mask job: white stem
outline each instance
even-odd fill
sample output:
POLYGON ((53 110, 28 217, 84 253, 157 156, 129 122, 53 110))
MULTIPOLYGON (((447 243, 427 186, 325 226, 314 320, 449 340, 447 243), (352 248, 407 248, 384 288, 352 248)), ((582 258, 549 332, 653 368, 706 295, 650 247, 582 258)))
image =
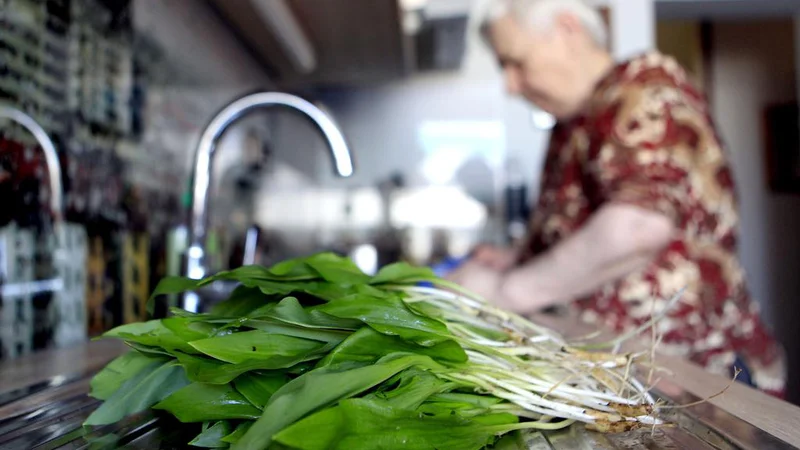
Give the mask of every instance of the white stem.
MULTIPOLYGON (((602 400, 634 406, 639 404, 638 402, 615 395, 595 390, 584 390, 568 385, 560 385, 552 392, 562 392, 581 396, 592 397, 602 400)), ((503 374, 529 384, 532 389, 538 392, 547 393, 552 389, 553 385, 536 378, 530 376, 523 372, 511 371, 503 374)), ((496 372, 490 368, 489 371, 496 372)))
POLYGON ((580 408, 551 401, 545 399, 540 396, 536 395, 531 392, 520 388, 514 385, 483 374, 478 374, 479 377, 495 385, 503 388, 517 394, 530 401, 548 408, 556 409, 560 409, 565 411, 569 411, 575 414, 584 414, 584 410, 580 408))

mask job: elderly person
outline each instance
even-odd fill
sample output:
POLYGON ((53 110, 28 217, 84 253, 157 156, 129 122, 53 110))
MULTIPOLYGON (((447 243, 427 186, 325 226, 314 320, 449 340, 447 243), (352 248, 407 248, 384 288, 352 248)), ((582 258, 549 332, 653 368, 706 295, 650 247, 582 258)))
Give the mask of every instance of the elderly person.
POLYGON ((689 82, 686 72, 672 59, 653 52, 616 65, 607 49, 607 30, 599 13, 579 0, 497 0, 482 28, 502 67, 508 92, 519 95, 557 118, 545 164, 542 189, 526 243, 518 249, 482 248, 450 278, 506 308, 523 314, 566 303, 579 310, 583 319, 623 332, 645 322, 684 287, 680 300, 657 327, 663 335, 662 351, 684 356, 715 372, 729 375, 734 367, 744 367, 751 384, 776 395, 782 395, 785 381, 783 353, 759 318, 757 305, 750 299, 737 253, 737 207, 732 176, 724 149, 710 117, 707 101, 689 82))

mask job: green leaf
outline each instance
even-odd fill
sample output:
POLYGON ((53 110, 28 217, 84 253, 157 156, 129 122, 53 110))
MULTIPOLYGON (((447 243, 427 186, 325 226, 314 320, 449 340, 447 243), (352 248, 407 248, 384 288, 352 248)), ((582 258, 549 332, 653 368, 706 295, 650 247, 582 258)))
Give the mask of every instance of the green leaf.
POLYGON ((411 411, 415 411, 424 402, 433 395, 448 391, 458 387, 456 383, 445 381, 428 371, 413 367, 401 372, 391 379, 387 380, 382 386, 391 388, 387 389, 378 388, 377 392, 372 393, 365 397, 387 407, 411 411))
POLYGON ((261 319, 268 318, 283 322, 288 324, 311 328, 333 329, 340 330, 356 330, 364 325, 358 320, 338 318, 312 309, 306 310, 295 297, 287 297, 277 303, 267 305, 251 312, 248 316, 254 319, 261 319))
POLYGON ((231 281, 243 281, 264 279, 273 280, 279 280, 283 278, 276 276, 267 269, 261 266, 252 265, 238 267, 232 270, 225 271, 221 271, 214 275, 208 278, 209 282, 226 280, 231 281))
POLYGON ((185 319, 192 322, 201 322, 217 326, 225 325, 235 320, 234 318, 214 315, 207 313, 194 313, 175 307, 171 307, 169 310, 172 317, 185 319))
POLYGON ((339 371, 334 367, 327 367, 313 370, 289 382, 273 395, 263 414, 233 448, 237 450, 259 450, 269 448, 273 435, 292 423, 313 412, 339 401, 356 395, 381 383, 401 371, 416 365, 424 367, 439 367, 432 359, 420 355, 389 355, 373 365, 351 370, 339 371))
POLYGON ((192 446, 207 448, 228 448, 229 444, 221 440, 233 431, 233 426, 228 421, 219 421, 204 430, 188 444, 192 446))
MULTIPOLYGON (((208 358, 180 353, 175 353, 181 365, 185 368, 188 378, 192 381, 213 384, 224 384, 230 382, 239 376, 245 373, 257 370, 269 370, 293 368, 301 367, 304 362, 296 363, 295 360, 284 360, 280 361, 272 360, 252 360, 244 362, 240 364, 233 364, 225 363, 208 358)), ((322 354, 318 355, 308 356, 308 358, 315 359, 321 358, 322 354)))
POLYGON ((398 262, 384 267, 371 279, 370 284, 374 285, 383 284, 409 284, 422 281, 433 281, 439 279, 430 268, 412 266, 406 263, 398 262))
POLYGON ((444 402, 468 404, 469 405, 480 408, 487 408, 503 402, 504 400, 496 397, 483 395, 460 393, 453 392, 449 393, 443 393, 434 395, 429 398, 428 401, 433 402, 444 402))
POLYGON ((377 288, 367 285, 349 285, 345 286, 337 284, 320 282, 308 285, 301 291, 327 302, 333 302, 354 297, 369 297, 376 301, 395 295, 393 292, 387 292, 377 288))
POLYGON ((335 317, 320 311, 308 308, 308 310, 304 310, 310 318, 310 323, 312 326, 335 330, 355 331, 363 327, 364 325, 361 321, 354 319, 346 319, 335 317))
POLYGON ((262 409, 266 405, 273 394, 291 380, 285 373, 271 371, 264 373, 258 373, 252 372, 243 374, 234 380, 234 386, 238 392, 242 394, 247 400, 255 406, 262 409))
POLYGON ((359 294, 364 294, 376 297, 380 297, 385 295, 383 291, 366 285, 343 285, 322 281, 310 281, 306 280, 300 281, 253 280, 246 280, 241 283, 248 288, 258 289, 269 298, 280 297, 284 297, 293 294, 299 294, 304 293, 324 301, 333 301, 359 294))
POLYGON ((218 281, 236 281, 248 287, 252 287, 262 282, 276 282, 289 284, 311 282, 320 279, 320 275, 306 264, 303 259, 284 261, 269 269, 259 266, 244 266, 228 271, 222 271, 201 281, 201 286, 218 281))
POLYGON ((462 363, 468 360, 467 354, 459 344, 453 341, 446 340, 429 347, 424 347, 395 336, 386 335, 369 328, 369 326, 355 332, 329 353, 318 363, 318 367, 339 364, 345 362, 360 362, 366 364, 373 363, 382 357, 392 353, 399 352, 420 354, 428 356, 438 361, 444 361, 456 363, 462 363))
POLYGON ((182 422, 187 423, 221 420, 248 419, 257 419, 261 414, 261 410, 253 405, 229 384, 217 385, 198 383, 193 383, 175 392, 165 399, 154 406, 153 409, 164 410, 170 413, 182 422))
POLYGON ((305 360, 311 354, 321 349, 323 345, 321 342, 288 336, 273 334, 258 330, 242 332, 190 342, 191 346, 198 351, 222 361, 237 364, 252 360, 269 361, 275 361, 276 366, 284 366, 292 361, 299 362, 305 360))
POLYGON ((240 441, 242 438, 253 425, 256 422, 248 421, 240 423, 232 433, 222 438, 222 442, 226 442, 230 444, 234 444, 240 441))
POLYGON ((344 287, 329 283, 314 281, 283 281, 261 280, 242 281, 245 286, 258 289, 264 294, 268 296, 282 298, 291 295, 302 293, 306 293, 326 301, 331 301, 328 299, 336 299, 352 293, 354 287, 344 287))
POLYGON ((156 297, 163 295, 179 294, 184 292, 196 290, 201 284, 201 280, 195 280, 183 277, 166 277, 160 281, 148 300, 146 308, 148 313, 152 316, 154 314, 155 302, 156 297))
POLYGON ((496 397, 483 395, 449 392, 451 393, 441 393, 435 394, 429 397, 424 404, 420 405, 417 410, 420 413, 432 415, 447 413, 451 411, 456 411, 461 415, 465 417, 482 415, 490 412, 490 407, 504 401, 496 397))
POLYGON ((321 253, 309 257, 305 259, 305 263, 314 270, 319 273, 322 278, 329 282, 341 285, 356 285, 368 283, 371 278, 362 272, 349 258, 345 258, 331 253, 321 253))
POLYGON ((416 302, 407 305, 413 312, 448 323, 451 325, 456 324, 467 329, 473 333, 477 334, 487 339, 501 342, 510 340, 509 333, 501 330, 477 326, 471 323, 464 322, 457 317, 452 316, 448 317, 443 310, 436 306, 425 302, 416 302))
POLYGON ((346 288, 366 284, 409 283, 417 281, 435 280, 436 278, 430 269, 414 267, 403 263, 394 264, 383 268, 376 276, 370 279, 351 260, 329 253, 323 253, 304 258, 300 258, 284 261, 268 269, 257 266, 245 266, 229 271, 223 271, 202 280, 195 280, 183 277, 166 277, 159 283, 148 301, 147 310, 150 315, 154 314, 154 299, 161 295, 177 294, 196 290, 201 287, 220 280, 237 281, 247 288, 256 288, 266 295, 287 295, 294 292, 305 292, 329 301, 353 294, 346 288), (319 284, 314 281, 323 279, 329 282, 319 284))
POLYGON ((106 332, 101 336, 106 337, 119 337, 120 334, 124 334, 132 336, 138 336, 150 334, 157 332, 163 332, 165 329, 160 320, 152 320, 150 321, 134 323, 118 326, 106 332))
POLYGON ((317 298, 326 302, 331 302, 350 297, 358 293, 358 287, 349 285, 345 286, 332 283, 322 282, 315 282, 305 286, 298 292, 302 292, 317 298))
POLYGON ((84 425, 105 425, 114 423, 129 415, 143 411, 167 397, 179 389, 189 384, 183 368, 176 361, 169 361, 152 370, 143 370, 127 381, 96 410, 85 420, 84 425))
POLYGON ((295 365, 291 367, 286 369, 287 374, 297 376, 304 374, 316 368, 316 361, 307 361, 295 365))
POLYGON ((275 441, 302 450, 329 450, 363 448, 401 448, 411 450, 479 450, 496 441, 496 436, 503 426, 517 424, 517 418, 509 414, 495 414, 482 420, 469 420, 454 414, 435 416, 421 415, 412 411, 394 409, 366 399, 352 399, 341 402, 339 406, 324 410, 294 424, 275 435, 275 441))
MULTIPOLYGON (((102 335, 103 338, 115 338, 151 347, 160 347, 171 353, 177 350, 189 353, 198 353, 195 349, 188 344, 186 340, 178 336, 171 330, 164 325, 161 320, 152 320, 147 322, 122 325, 111 330, 102 335)), ((175 318, 175 320, 189 320, 183 319, 175 318)))
MULTIPOLYGON (((338 406, 321 411, 295 423, 275 434, 274 438, 277 442, 297 449, 320 450, 335 449, 344 436, 352 432, 347 428, 352 418, 347 416, 343 407, 338 406)), ((382 445, 366 446, 368 442, 364 441, 357 444, 366 448, 388 448, 382 445)), ((405 448, 405 443, 402 443, 395 448, 405 448)), ((436 447, 428 447, 432 450, 436 447)))
POLYGON ((157 347, 151 347, 143 345, 130 341, 126 341, 125 345, 136 351, 147 355, 153 357, 166 357, 171 359, 175 356, 171 353, 161 348, 157 347))
POLYGON ((305 258, 293 258, 276 264, 269 269, 269 272, 273 275, 285 279, 299 280, 317 279, 319 278, 319 274, 309 267, 305 262, 305 258))
POLYGON ((307 280, 292 281, 280 280, 248 279, 240 281, 246 288, 258 289, 269 298, 280 297, 284 297, 293 294, 299 294, 304 293, 327 302, 338 300, 356 295, 369 295, 373 297, 382 297, 386 295, 383 291, 367 285, 342 285, 325 281, 307 280))
MULTIPOLYGON (((529 450, 530 446, 525 444, 525 440, 522 438, 522 434, 519 432, 512 432, 504 435, 492 448, 492 450, 529 450)), ((545 438, 542 437, 543 442, 545 438)))
POLYGON ((308 328, 292 325, 271 320, 248 320, 242 325, 272 334, 283 335, 323 342, 336 344, 340 343, 349 336, 352 332, 337 330, 330 330, 314 328, 308 328))
POLYGON ((121 332, 117 337, 127 342, 131 342, 150 347, 162 348, 171 354, 177 351, 192 353, 199 353, 184 340, 168 330, 165 332, 160 332, 147 335, 129 335, 121 332))
POLYGON ((228 299, 217 304, 211 308, 210 313, 215 316, 234 317, 241 317, 246 316, 252 311, 263 306, 271 301, 272 297, 264 294, 257 288, 249 287, 239 285, 232 293, 228 299))
POLYGON ((145 370, 151 370, 165 363, 167 359, 154 357, 143 354, 137 351, 131 351, 118 357, 109 363, 105 368, 92 378, 90 385, 92 390, 89 395, 100 400, 106 400, 121 387, 123 383, 141 372, 145 370))
POLYGON ((313 307, 313 310, 322 312, 339 318, 360 320, 381 333, 398 336, 425 346, 431 346, 453 338, 443 322, 412 312, 398 296, 389 297, 380 301, 364 296, 353 297, 313 307))
POLYGON ((299 292, 309 284, 309 282, 299 281, 290 281, 254 280, 247 281, 241 283, 247 287, 259 289, 264 295, 271 296, 285 296, 295 292, 299 292))
POLYGON ((181 308, 177 307, 169 307, 169 313, 173 316, 177 317, 194 318, 200 318, 203 314, 196 313, 187 311, 181 308))
POLYGON ((161 319, 161 324, 179 338, 186 342, 208 338, 215 335, 219 327, 188 317, 170 317, 172 318, 161 319))
POLYGON ((496 330, 484 327, 480 327, 470 324, 463 323, 462 326, 463 326, 472 332, 481 336, 487 339, 501 342, 508 341, 510 338, 509 333, 504 331, 496 330))

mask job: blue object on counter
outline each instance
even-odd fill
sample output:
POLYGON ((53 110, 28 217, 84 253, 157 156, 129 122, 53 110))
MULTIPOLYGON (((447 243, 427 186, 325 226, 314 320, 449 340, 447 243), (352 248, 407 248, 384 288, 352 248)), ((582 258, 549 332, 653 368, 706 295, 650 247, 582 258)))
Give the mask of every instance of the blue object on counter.
POLYGON ((740 372, 737 381, 745 384, 751 387, 757 388, 752 378, 750 369, 749 368, 742 357, 737 355, 736 359, 733 365, 730 369, 731 376, 733 376, 737 368, 740 372))
MULTIPOLYGON (((455 258, 447 258, 443 261, 439 263, 432 266, 431 268, 436 276, 441 278, 445 277, 452 272, 457 269, 465 262, 469 259, 468 255, 467 257, 455 258)), ((417 285, 425 287, 433 287, 432 283, 426 282, 422 282, 417 285)))

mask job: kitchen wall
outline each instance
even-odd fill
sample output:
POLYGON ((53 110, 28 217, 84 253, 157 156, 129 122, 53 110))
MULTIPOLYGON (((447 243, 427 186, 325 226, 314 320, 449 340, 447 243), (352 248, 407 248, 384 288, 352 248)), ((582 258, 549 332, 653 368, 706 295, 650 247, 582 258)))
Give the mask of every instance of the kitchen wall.
MULTIPOLYGON (((413 76, 388 85, 333 91, 322 97, 344 129, 353 146, 360 169, 355 177, 344 181, 349 185, 368 184, 387 176, 394 166, 410 172, 424 151, 419 138, 421 125, 432 120, 474 120, 503 122, 506 156, 519 162, 529 181, 538 186, 538 168, 549 134, 531 126, 530 107, 519 100, 508 97, 503 91, 502 77, 490 52, 477 33, 477 21, 485 9, 486 0, 474 1, 464 66, 457 72, 413 76)), ((653 0, 640 0, 634 8, 625 0, 594 0, 589 2, 599 7, 610 7, 613 25, 610 38, 615 56, 622 58, 641 53, 653 46, 655 37, 653 0)), ((280 155, 312 178, 318 178, 322 184, 335 183, 320 140, 312 127, 301 120, 287 115, 279 120, 276 145, 280 155), (313 147, 315 162, 309 161, 305 149, 313 147)))
MULTIPOLYGON (((144 145, 158 157, 152 158, 156 164, 164 164, 164 157, 177 166, 183 181, 189 179, 194 161, 194 152, 203 129, 226 104, 247 93, 273 88, 262 65, 236 38, 206 2, 138 0, 133 3, 134 26, 139 35, 154 42, 166 61, 158 81, 148 93, 147 128, 144 145)), ((236 123, 219 143, 213 166, 213 199, 215 225, 240 230, 253 221, 248 217, 253 208, 244 200, 214 201, 218 197, 236 198, 230 174, 241 166, 242 154, 246 138, 254 132, 264 139, 268 134, 268 121, 261 115, 254 113, 236 123)), ((186 183, 165 187, 183 194, 188 190, 186 183)), ((153 175, 146 168, 137 174, 143 179, 153 175)))
MULTIPOLYGON (((517 171, 528 184, 531 200, 535 199, 540 181, 540 168, 550 133, 533 127, 531 106, 504 93, 503 80, 489 49, 477 34, 477 19, 485 8, 485 1, 475 1, 464 66, 456 72, 414 75, 406 79, 378 86, 326 91, 319 97, 332 112, 342 127, 355 153, 356 175, 344 181, 333 176, 324 145, 313 127, 296 117, 286 114, 278 116, 274 135, 276 155, 309 180, 327 188, 374 186, 396 172, 402 173, 410 185, 460 184, 473 197, 485 203, 492 203, 510 174, 506 168, 517 171), (458 134, 474 141, 471 146, 454 138, 458 134), (486 138, 485 148, 479 149, 475 142, 486 138), (446 133, 451 133, 453 138, 447 143, 446 133), (489 158, 476 157, 482 153, 489 158), (472 151, 472 157, 463 155, 472 151)), ((623 0, 597 0, 594 4, 611 7, 614 26, 611 39, 615 54, 621 58, 642 52, 653 45, 654 37, 652 1, 640 1, 634 9, 623 0)), ((287 211, 273 207, 281 187, 272 182, 264 187, 263 202, 257 206, 263 223, 276 223, 287 211)))
MULTIPOLYGON (((531 109, 520 101, 510 98, 504 93, 502 79, 485 46, 476 42, 471 46, 464 69, 457 73, 423 75, 384 86, 353 90, 329 95, 326 100, 353 146, 360 171, 347 184, 372 184, 398 170, 406 174, 411 184, 426 184, 430 182, 447 182, 446 177, 425 173, 426 156, 435 151, 430 134, 438 134, 436 128, 448 125, 457 128, 463 125, 463 129, 453 132, 469 135, 475 132, 476 140, 483 133, 494 133, 496 155, 488 155, 490 160, 502 162, 505 157, 518 159, 530 181, 538 185, 537 165, 542 153, 547 134, 534 128, 531 119, 531 109)), ((476 195, 482 197, 491 196, 492 181, 475 179, 476 195)), ((324 170, 321 174, 325 183, 335 182, 328 175, 329 170, 324 170)))
MULTIPOLYGON (((397 173, 402 174, 409 187, 459 184, 464 187, 468 195, 487 204, 494 203, 504 182, 506 160, 511 160, 531 187, 539 188, 539 170, 549 133, 535 128, 531 119, 531 107, 505 94, 501 75, 488 48, 480 39, 473 24, 463 65, 458 71, 414 75, 391 83, 372 86, 324 90, 317 97, 331 112, 341 127, 354 153, 356 172, 351 178, 341 179, 334 175, 327 149, 313 126, 296 115, 275 112, 276 127, 274 133, 276 158, 290 164, 295 172, 330 193, 324 196, 317 192, 319 207, 306 208, 317 215, 330 214, 330 220, 307 218, 308 222, 323 228, 345 223, 344 189, 365 189, 375 191, 378 185, 397 173)), ((279 183, 266 181, 257 208, 260 223, 281 227, 291 214, 291 203, 286 198, 302 197, 295 184, 283 186, 279 183)), ((363 202, 352 205, 357 211, 375 204, 374 197, 364 193, 363 202)), ((470 201, 462 198, 467 209, 470 201)))
POLYGON ((706 72, 704 66, 704 55, 702 43, 702 25, 697 21, 686 21, 671 20, 667 21, 660 21, 657 25, 657 46, 659 51, 676 59, 689 73, 693 83, 705 90, 706 72))
POLYGON ((171 84, 192 84, 220 87, 232 87, 245 90, 267 85, 269 81, 262 67, 235 37, 212 9, 205 2, 183 1, 137 0, 132 2, 135 31, 148 38, 156 41, 173 67, 175 77, 171 80, 171 84))
MULTIPOLYGON (((410 183, 425 183, 419 170, 427 147, 423 137, 426 124, 445 122, 477 122, 481 124, 496 123, 502 130, 499 139, 500 151, 521 159, 529 178, 535 182, 533 173, 547 135, 533 127, 529 107, 520 101, 510 98, 504 93, 502 78, 486 46, 472 35, 463 68, 456 72, 417 75, 386 85, 330 91, 321 97, 343 129, 354 150, 358 169, 355 176, 342 182, 346 185, 374 184, 398 170, 410 175, 410 183)), ((294 134, 286 130, 279 145, 298 149, 303 147, 303 136, 310 140, 309 128, 302 127, 294 134)), ((316 174, 323 185, 342 184, 331 175, 330 166, 319 166, 316 174)))
MULTIPOLYGON (((4 122, 0 130, 0 186, 4 215, 0 222, 0 281, 4 303, 13 302, 16 308, 0 311, 0 359, 55 345, 66 345, 119 324, 145 318, 144 303, 150 292, 150 279, 161 278, 170 253, 166 230, 186 219, 178 199, 185 191, 194 147, 201 130, 215 112, 234 97, 257 87, 270 88, 265 71, 231 34, 205 2, 136 0, 132 2, 103 2, 96 0, 47 1, 23 0, 2 3, 3 28, 0 34, 4 51, 1 100, 34 114, 54 140, 62 165, 66 225, 61 246, 56 253, 47 210, 41 203, 48 195, 39 189, 44 162, 21 151, 27 138, 4 122), (33 283, 53 277, 56 281, 42 284, 33 283), (28 290, 43 287, 35 296, 28 290)), ((221 175, 237 161, 247 128, 267 127, 262 118, 261 123, 243 124, 227 137, 215 170, 221 175)), ((218 202, 218 218, 235 216, 222 208, 239 202, 218 202)))
MULTIPOLYGON (((162 146, 180 162, 188 173, 197 140, 202 129, 225 104, 248 92, 273 87, 264 69, 235 37, 212 9, 204 2, 165 2, 157 0, 138 0, 132 3, 135 31, 143 38, 154 42, 165 60, 159 82, 151 89, 146 117, 148 121, 148 143, 152 146, 162 146)), ((220 174, 235 161, 242 133, 239 126, 225 145, 229 150, 221 151, 214 172, 220 174)))
POLYGON ((796 338, 796 318, 800 316, 800 279, 797 275, 800 261, 800 197, 774 194, 769 191, 765 177, 765 155, 762 116, 764 107, 772 103, 797 100, 797 71, 795 67, 795 57, 793 21, 788 19, 739 22, 718 22, 713 25, 713 44, 712 69, 713 73, 712 104, 722 135, 729 147, 741 201, 741 256, 748 273, 752 291, 762 304, 765 316, 790 353, 791 397, 796 403, 800 397, 800 342, 796 338))
POLYGON ((611 43, 614 54, 619 58, 623 59, 632 57, 653 48, 656 35, 656 0, 640 0, 636 1, 624 0, 595 0, 594 4, 610 6, 611 34, 611 43))

